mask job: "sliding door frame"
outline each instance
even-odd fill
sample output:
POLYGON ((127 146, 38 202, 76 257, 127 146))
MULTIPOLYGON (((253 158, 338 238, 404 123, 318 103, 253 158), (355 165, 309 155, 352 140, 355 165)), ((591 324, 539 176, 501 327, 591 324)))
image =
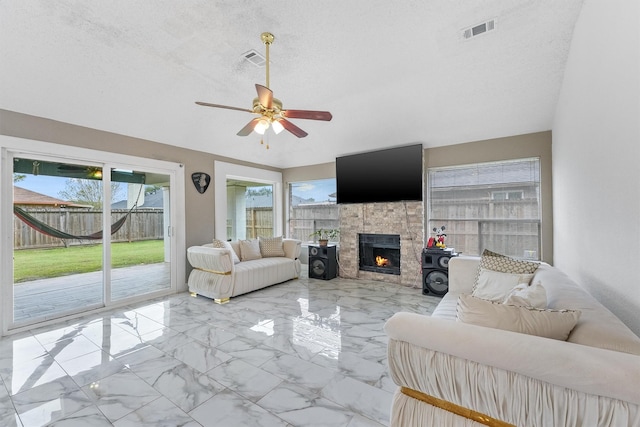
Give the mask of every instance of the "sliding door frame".
MULTIPOLYGON (((50 143, 46 142, 0 135, 1 164, 0 181, 0 308, 2 313, 0 335, 31 329, 34 325, 14 325, 13 314, 13 158, 43 158, 67 162, 78 162, 103 167, 103 192, 104 200, 110 200, 110 168, 129 169, 141 169, 145 171, 168 175, 170 180, 170 201, 169 201, 171 224, 165 224, 166 234, 170 241, 171 285, 168 289, 112 302, 110 292, 111 265, 110 254, 110 234, 105 232, 103 256, 103 274, 105 286, 104 305, 93 311, 97 311, 125 305, 177 292, 181 287, 179 282, 185 277, 185 182, 183 165, 177 163, 50 143)), ((106 202, 103 216, 102 229, 109 230, 111 226, 110 206, 106 202)), ((87 314, 87 311, 37 323, 38 327, 87 314)))

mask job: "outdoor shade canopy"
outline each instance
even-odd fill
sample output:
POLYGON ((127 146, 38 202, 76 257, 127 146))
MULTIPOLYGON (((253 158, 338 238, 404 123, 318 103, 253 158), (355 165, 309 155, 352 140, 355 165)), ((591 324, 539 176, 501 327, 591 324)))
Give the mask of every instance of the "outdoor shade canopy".
MULTIPOLYGON (((28 159, 15 158, 13 170, 16 173, 72 178, 102 180, 102 169, 94 166, 88 166, 51 162, 28 159)), ((133 171, 111 170, 111 181, 117 182, 145 184, 145 174, 133 171)))

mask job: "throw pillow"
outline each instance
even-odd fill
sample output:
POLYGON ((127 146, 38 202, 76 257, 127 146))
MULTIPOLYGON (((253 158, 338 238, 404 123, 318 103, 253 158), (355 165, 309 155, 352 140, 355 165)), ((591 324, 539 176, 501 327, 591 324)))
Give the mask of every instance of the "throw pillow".
POLYGON ((510 273, 506 273, 489 270, 481 268, 478 276, 477 283, 472 292, 472 296, 496 302, 502 302, 516 286, 521 285, 528 286, 534 274, 510 273))
POLYGON ((226 249, 224 248, 226 248, 224 243, 225 243, 224 241, 217 239, 213 239, 213 241, 212 243, 214 248, 226 249))
POLYGON ((227 249, 230 251, 232 258, 232 263, 237 264, 241 261, 230 243, 231 242, 214 239, 213 242, 213 247, 216 248, 227 249))
POLYGON ((540 263, 520 260, 485 249, 482 254, 474 286, 474 290, 478 283, 479 276, 482 269, 505 273, 520 274, 534 274, 540 263))
POLYGON ((518 306, 531 307, 542 309, 546 309, 547 305, 546 290, 539 281, 529 286, 524 284, 520 284, 513 288, 502 303, 505 304, 518 306))
POLYGON ((278 237, 267 238, 265 237, 259 237, 259 244, 260 250, 262 257, 284 257, 285 253, 283 247, 282 235, 278 237))
POLYGON ((461 322, 510 331, 565 341, 576 324, 581 314, 580 310, 544 310, 527 307, 512 306, 481 299, 463 293, 458 299, 457 308, 457 320, 461 322))
POLYGON ((250 240, 239 240, 240 246, 240 257, 242 261, 246 261, 258 259, 262 258, 260 251, 259 241, 255 239, 250 240))

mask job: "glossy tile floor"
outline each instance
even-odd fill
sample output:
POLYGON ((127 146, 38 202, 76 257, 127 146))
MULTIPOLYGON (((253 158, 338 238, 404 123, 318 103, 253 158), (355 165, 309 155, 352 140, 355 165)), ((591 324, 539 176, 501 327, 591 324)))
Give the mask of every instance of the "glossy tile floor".
POLYGON ((380 282, 340 279, 326 281, 302 278, 234 298, 227 305, 217 305, 208 299, 183 293, 7 337, 0 338, 0 426, 82 426, 338 426, 359 427, 388 425, 391 402, 395 386, 388 375, 384 323, 397 310, 430 314, 440 299, 422 295, 421 290, 380 282))

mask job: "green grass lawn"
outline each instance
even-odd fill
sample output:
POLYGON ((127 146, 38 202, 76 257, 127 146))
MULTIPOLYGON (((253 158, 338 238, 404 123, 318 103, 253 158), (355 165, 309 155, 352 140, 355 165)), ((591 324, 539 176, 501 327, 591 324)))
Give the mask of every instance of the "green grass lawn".
MULTIPOLYGON (((103 245, 87 245, 41 249, 31 249, 14 251, 14 283, 18 283, 31 280, 56 277, 73 274, 100 271, 102 267, 102 255, 103 245)), ((112 244, 112 267, 116 268, 142 264, 147 264, 163 262, 164 258, 164 242, 160 240, 148 240, 146 241, 116 243, 112 244)))

